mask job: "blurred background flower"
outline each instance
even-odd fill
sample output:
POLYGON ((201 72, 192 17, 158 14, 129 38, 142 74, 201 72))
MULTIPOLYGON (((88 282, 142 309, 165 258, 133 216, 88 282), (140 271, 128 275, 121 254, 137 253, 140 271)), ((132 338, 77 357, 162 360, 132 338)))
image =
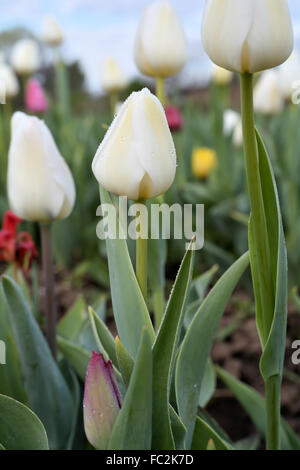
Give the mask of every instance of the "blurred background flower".
POLYGON ((32 78, 28 80, 26 85, 25 100, 25 104, 27 111, 34 113, 45 113, 48 108, 48 100, 42 87, 40 83, 37 79, 32 78))
POLYGON ((192 170, 194 174, 197 178, 201 178, 203 179, 208 177, 211 173, 217 166, 217 156, 215 151, 209 148, 194 148, 192 155, 192 170))

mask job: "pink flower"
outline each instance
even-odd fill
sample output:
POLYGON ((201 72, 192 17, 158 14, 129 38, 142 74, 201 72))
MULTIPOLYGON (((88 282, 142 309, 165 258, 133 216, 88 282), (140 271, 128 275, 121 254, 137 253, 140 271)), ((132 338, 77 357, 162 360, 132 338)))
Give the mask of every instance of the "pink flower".
POLYGON ((174 106, 169 106, 165 107, 165 112, 169 126, 171 132, 179 131, 182 129, 183 125, 183 119, 181 114, 178 108, 174 106))
POLYGON ((25 104, 27 111, 35 113, 43 113, 47 111, 48 107, 48 100, 42 87, 38 80, 33 78, 29 79, 26 87, 25 98, 25 104))

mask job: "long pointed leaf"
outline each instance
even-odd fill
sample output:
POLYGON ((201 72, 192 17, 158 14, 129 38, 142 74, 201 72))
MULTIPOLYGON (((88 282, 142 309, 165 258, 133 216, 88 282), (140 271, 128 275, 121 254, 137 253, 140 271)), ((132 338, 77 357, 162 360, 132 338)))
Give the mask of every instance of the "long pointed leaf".
POLYGON ((12 279, 5 276, 2 279, 3 289, 7 302, 17 346, 19 351, 22 371, 26 390, 28 397, 30 408, 39 416, 46 428, 49 440, 50 447, 54 449, 62 448, 66 443, 70 431, 70 427, 72 412, 72 398, 66 382, 52 356, 48 346, 29 308, 19 287, 12 279))
MULTIPOLYGON (((231 390, 237 399, 250 417, 255 426, 264 438, 266 436, 266 406, 265 399, 254 389, 236 379, 219 367, 216 367, 217 373, 222 380, 231 390)), ((281 447, 283 450, 300 449, 300 440, 285 421, 282 418, 281 423, 281 428, 280 432, 281 436, 281 447)))
POLYGON ((175 448, 175 444, 173 439, 170 419, 169 408, 170 381, 174 363, 176 349, 181 329, 184 311, 192 278, 194 254, 194 250, 189 249, 186 253, 181 265, 172 291, 167 306, 156 340, 153 347, 153 436, 152 447, 155 449, 161 449, 170 450, 175 448))
POLYGON ((151 344, 147 330, 143 330, 141 342, 136 361, 131 377, 128 389, 121 409, 113 429, 112 434, 108 448, 114 450, 149 450, 151 447, 151 421, 152 399, 152 357, 151 344))
POLYGON ((246 253, 230 267, 217 283, 207 296, 191 323, 183 341, 177 358, 175 383, 177 403, 180 417, 189 431, 187 448, 191 441, 193 433, 193 428, 197 410, 202 380, 207 362, 213 342, 219 323, 233 290, 241 276, 249 264, 249 254, 246 253))

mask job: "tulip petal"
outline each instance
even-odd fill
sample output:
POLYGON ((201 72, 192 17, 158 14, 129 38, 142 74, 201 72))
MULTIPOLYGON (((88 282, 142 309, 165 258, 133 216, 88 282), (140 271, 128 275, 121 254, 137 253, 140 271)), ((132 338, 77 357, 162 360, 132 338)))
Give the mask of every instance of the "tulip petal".
POLYGON ((140 163, 144 170, 151 180, 152 184, 151 193, 143 197, 145 198, 155 197, 168 189, 174 180, 176 169, 176 151, 166 117, 162 106, 159 100, 155 97, 145 88, 140 94, 134 105, 132 121, 133 125, 133 134, 140 163))
POLYGON ((220 2, 219 0, 209 0, 207 4, 204 15, 202 30, 202 39, 204 47, 208 55, 217 65, 233 71, 241 71, 242 61, 242 50, 251 27, 253 15, 253 0, 228 0, 220 2))
POLYGON ((132 133, 132 120, 133 102, 137 93, 133 93, 126 101, 110 127, 98 149, 93 162, 92 167, 94 174, 97 179, 108 191, 121 196, 126 196, 130 199, 137 200, 139 193, 139 186, 145 174, 144 170, 141 166, 138 157, 135 144, 132 133))
POLYGON ((288 6, 286 0, 276 0, 276 5, 274 8, 274 0, 254 0, 254 16, 255 20, 252 25, 247 38, 247 42, 249 46, 249 57, 250 61, 248 71, 253 73, 259 70, 270 69, 285 61, 291 53, 293 48, 293 31, 288 6))

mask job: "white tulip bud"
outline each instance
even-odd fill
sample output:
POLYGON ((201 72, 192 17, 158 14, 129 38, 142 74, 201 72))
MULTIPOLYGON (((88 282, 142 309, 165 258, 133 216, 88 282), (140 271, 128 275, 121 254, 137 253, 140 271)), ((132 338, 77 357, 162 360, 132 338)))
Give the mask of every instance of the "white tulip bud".
POLYGON ((286 0, 207 0, 202 27, 202 39, 205 50, 213 62, 222 67, 235 72, 242 73, 248 72, 253 73, 277 66, 284 62, 292 52, 293 46, 293 31, 288 6, 286 0))
POLYGON ((54 17, 50 16, 46 16, 44 19, 43 23, 42 32, 42 38, 45 43, 51 46, 57 46, 61 44, 63 40, 63 35, 60 27, 57 21, 54 17))
POLYGON ((280 85, 283 96, 288 100, 291 100, 293 94, 295 90, 295 84, 300 81, 300 57, 295 51, 286 62, 280 67, 279 72, 280 85))
POLYGON ((243 143, 243 131, 241 118, 240 121, 238 123, 235 127, 232 138, 234 146, 238 148, 242 147, 243 143))
POLYGON ((223 131, 225 136, 227 136, 231 135, 234 131, 234 130, 241 120, 241 117, 239 113, 233 110, 229 109, 223 113, 223 131))
POLYGON ((58 150, 51 133, 43 121, 35 117, 27 115, 21 112, 17 112, 12 116, 11 129, 12 135, 9 152, 8 179, 8 196, 11 208, 18 216, 25 220, 43 222, 49 222, 67 217, 72 210, 75 200, 75 188, 71 172, 58 150))
POLYGON ((233 75, 233 73, 221 67, 217 66, 215 66, 213 70, 213 76, 212 74, 213 82, 216 83, 218 85, 230 85, 228 84, 232 81, 233 75))
POLYGON ((1 89, 3 89, 6 97, 11 98, 17 95, 19 91, 19 85, 18 80, 12 68, 7 64, 1 62, 0 65, 0 79, 1 89))
POLYGON ((278 71, 270 70, 263 73, 260 77, 254 89, 254 109, 259 113, 267 115, 277 114, 282 110, 284 103, 283 97, 281 91, 278 71))
POLYGON ((105 60, 102 67, 102 87, 107 93, 113 92, 117 92, 123 89, 127 86, 127 80, 125 75, 121 69, 119 65, 115 60, 110 58, 105 60))
POLYGON ((94 158, 92 166, 93 172, 97 180, 104 188, 113 193, 122 196, 126 196, 134 201, 155 197, 165 192, 171 185, 174 179, 176 170, 176 152, 163 107, 157 98, 145 88, 141 91, 132 93, 123 106, 111 125, 94 158))
POLYGON ((139 27, 136 39, 135 48, 135 61, 138 68, 143 74, 163 78, 175 75, 181 71, 187 60, 187 46, 184 33, 178 17, 172 6, 167 1, 157 2, 151 4, 145 8, 139 27))
POLYGON ((39 69, 40 65, 40 58, 38 46, 34 40, 30 39, 22 39, 17 42, 14 46, 12 52, 11 63, 16 72, 22 75, 27 75, 35 73, 39 69))

